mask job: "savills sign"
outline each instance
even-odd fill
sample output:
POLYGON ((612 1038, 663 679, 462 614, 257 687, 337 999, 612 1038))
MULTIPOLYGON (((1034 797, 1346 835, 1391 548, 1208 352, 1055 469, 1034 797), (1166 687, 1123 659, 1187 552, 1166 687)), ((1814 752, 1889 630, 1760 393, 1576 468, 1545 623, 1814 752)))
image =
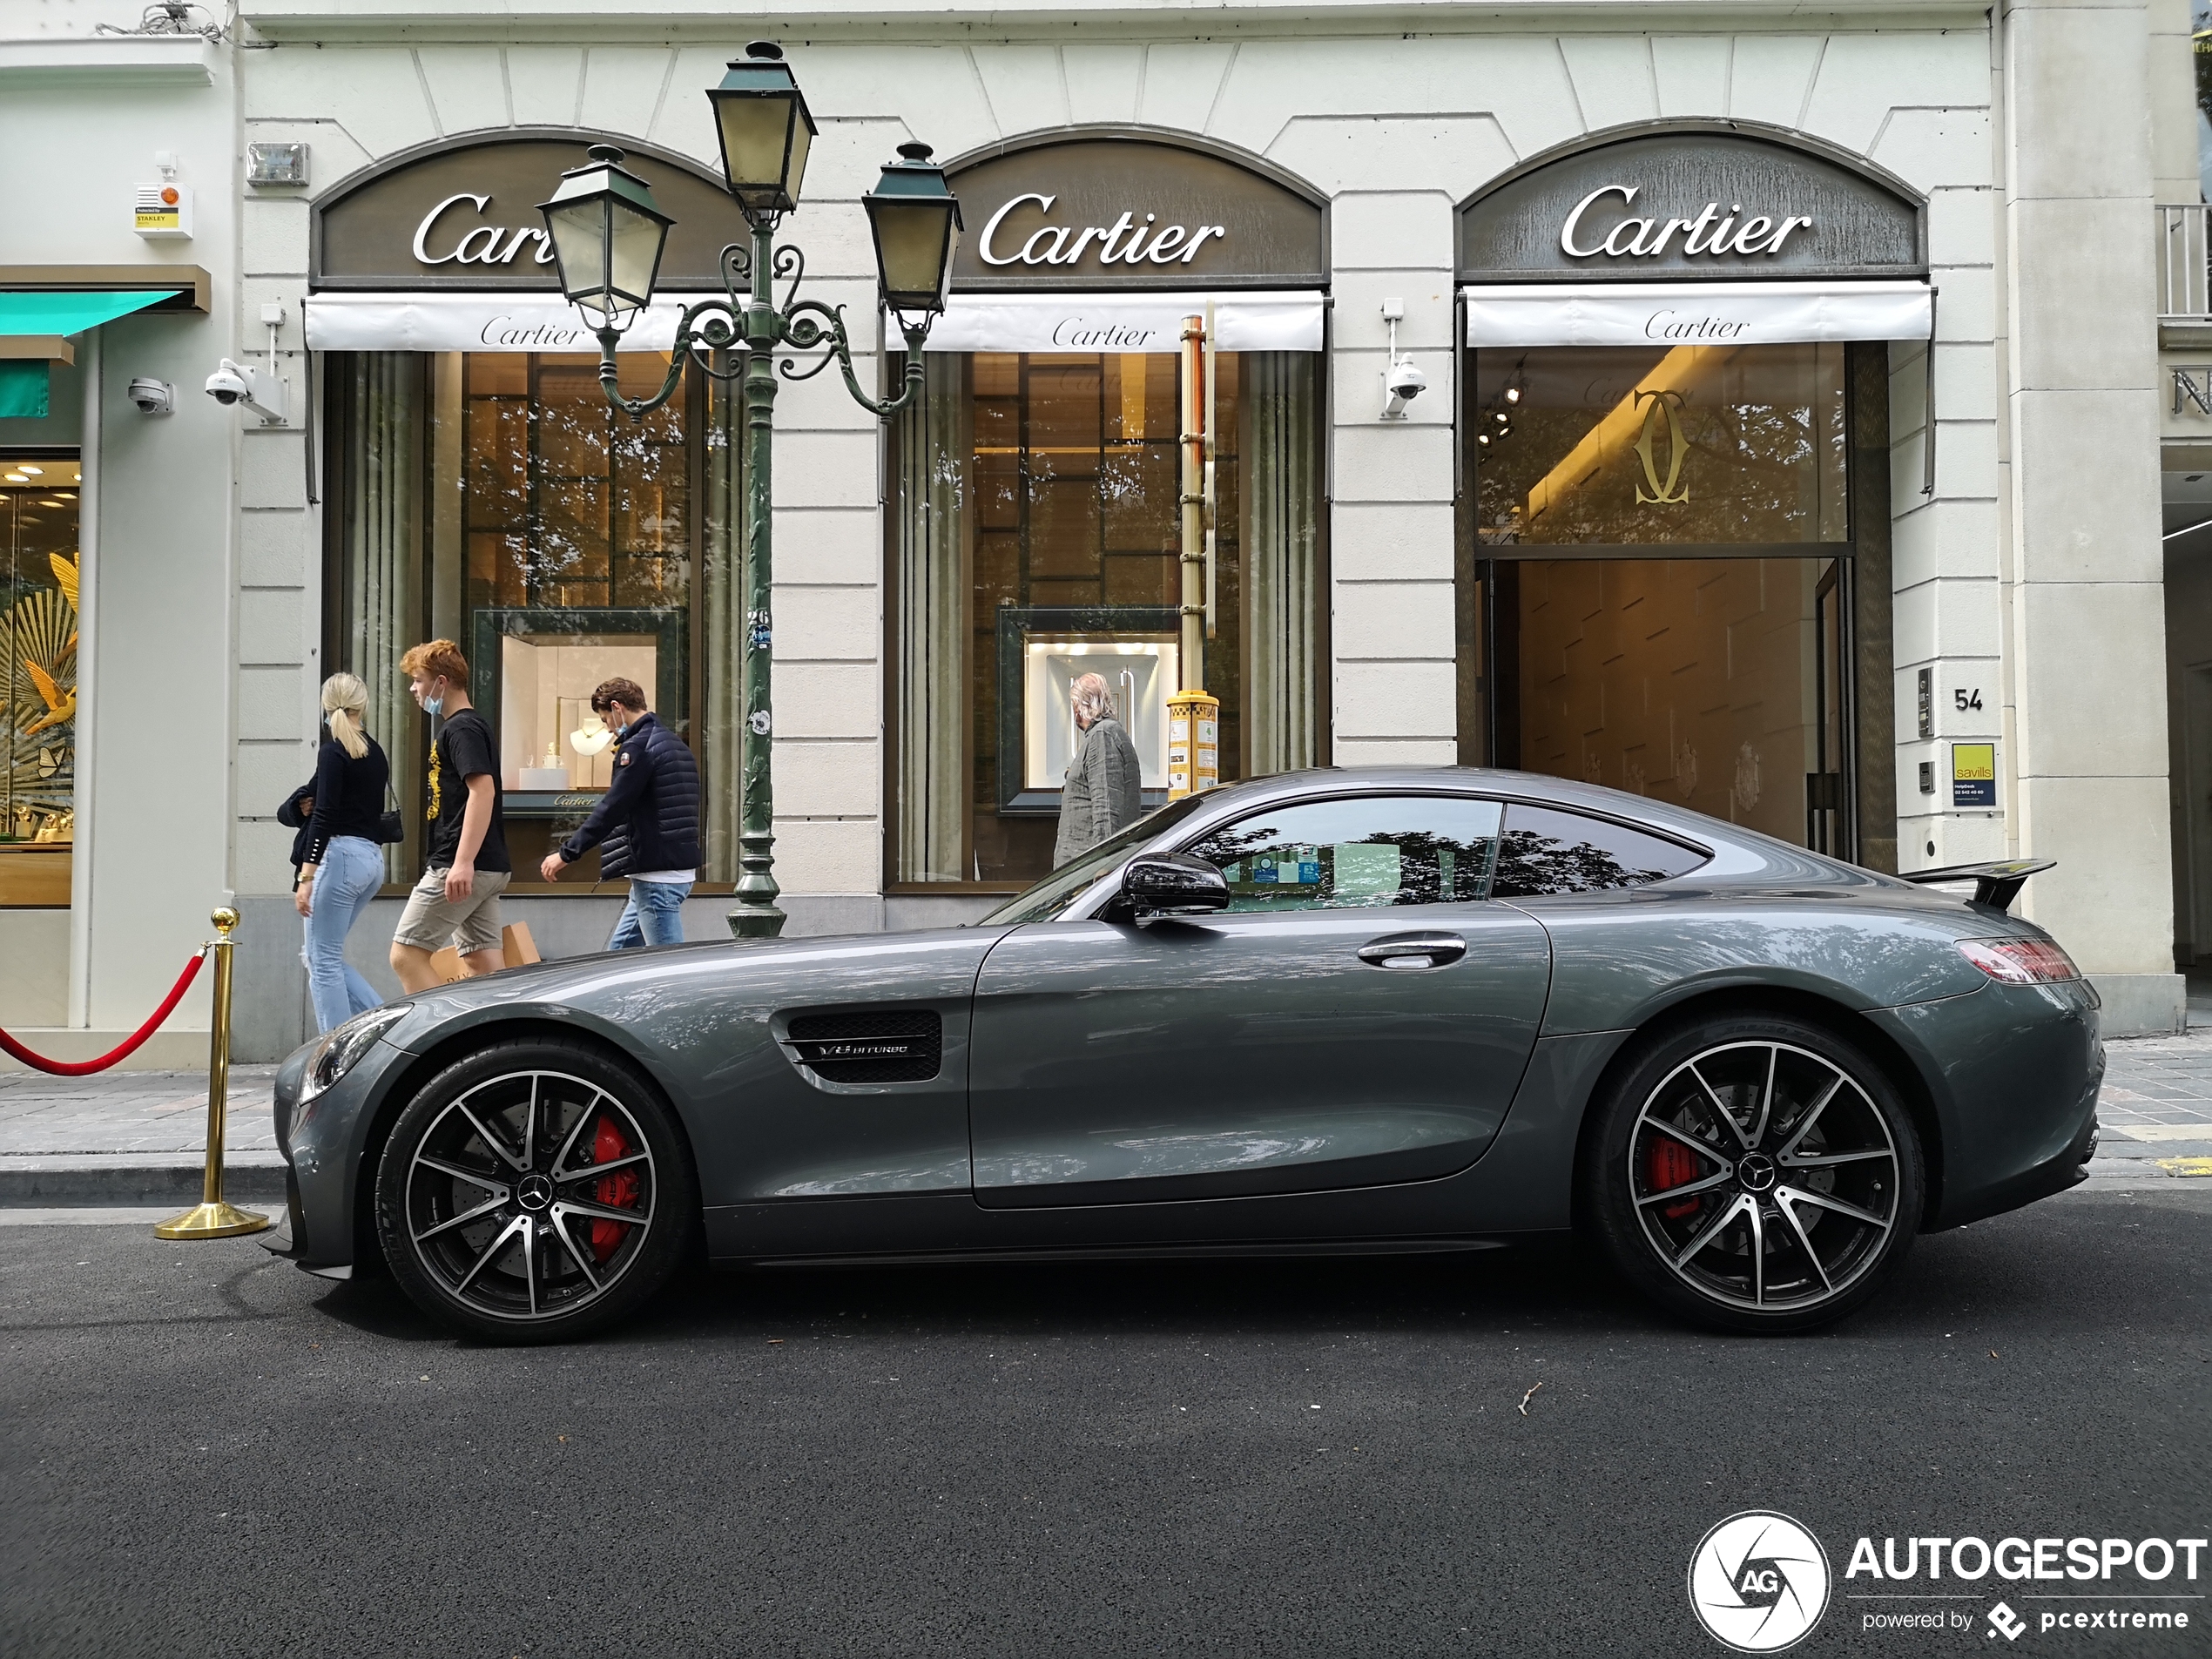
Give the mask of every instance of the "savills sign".
POLYGON ((1484 188, 1460 208, 1460 279, 1467 283, 1717 281, 1916 277, 1925 273, 1924 209, 1910 188, 1861 160, 1749 123, 1645 125, 1584 141, 1525 165, 1484 188))

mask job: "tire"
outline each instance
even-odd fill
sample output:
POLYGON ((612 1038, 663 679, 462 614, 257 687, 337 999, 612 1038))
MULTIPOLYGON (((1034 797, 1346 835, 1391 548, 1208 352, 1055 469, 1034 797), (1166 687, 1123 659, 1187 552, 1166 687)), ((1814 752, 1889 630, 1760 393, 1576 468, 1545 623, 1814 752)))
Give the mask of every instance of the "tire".
POLYGON ((440 1071, 401 1112, 378 1163, 374 1202, 381 1251, 395 1278, 418 1306, 453 1330, 496 1344, 529 1344, 573 1339, 624 1319, 658 1290, 685 1256, 698 1222, 697 1176, 685 1137, 657 1090, 630 1065, 587 1043, 559 1041, 502 1042, 440 1071))
POLYGON ((1844 1317, 1869 1300, 1906 1258, 1924 1207, 1925 1165, 1915 1125, 1889 1077, 1862 1049, 1818 1025, 1786 1016, 1747 1014, 1705 1017, 1649 1042, 1598 1106, 1581 1176, 1581 1211, 1605 1255, 1627 1279, 1677 1315, 1719 1330, 1776 1334, 1811 1329, 1844 1317))

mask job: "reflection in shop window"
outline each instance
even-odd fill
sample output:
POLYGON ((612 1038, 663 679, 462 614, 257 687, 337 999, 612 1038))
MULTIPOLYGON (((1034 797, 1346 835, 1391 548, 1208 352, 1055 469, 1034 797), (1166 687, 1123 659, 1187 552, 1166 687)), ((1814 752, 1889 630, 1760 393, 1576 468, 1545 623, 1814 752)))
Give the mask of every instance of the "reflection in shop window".
MULTIPOLYGON (((590 692, 606 678, 626 678, 646 688, 662 723, 700 752, 705 791, 705 878, 727 881, 734 874, 736 719, 730 707, 738 658, 732 639, 738 568, 730 399, 705 393, 692 375, 677 397, 636 423, 605 399, 595 356, 500 353, 357 355, 334 368, 336 442, 341 455, 342 649, 372 691, 371 725, 386 735, 401 792, 419 789, 426 734, 395 668, 400 651, 420 637, 454 637, 471 661, 473 700, 498 732, 507 836, 519 885, 534 884, 536 866, 577 825, 611 782, 612 735, 590 707, 590 692), (702 651, 729 671, 704 678, 694 670, 702 651)), ((666 374, 666 355, 628 353, 617 359, 620 391, 631 398, 651 395, 666 374)), ((409 841, 390 853, 389 879, 410 880, 421 860, 420 813, 409 813, 409 841)), ((597 873, 592 855, 570 890, 585 891, 597 873)))
MULTIPOLYGON (((1049 870, 1063 773, 1076 741, 1068 687, 1084 672, 1103 676, 1142 759, 1147 810, 1164 801, 1164 704, 1186 676, 1177 651, 1180 543, 1177 361, 1171 354, 930 354, 922 397, 894 431, 891 591, 895 792, 893 880, 1024 884, 1049 870)), ((1315 616, 1321 599, 1318 354, 1216 354, 1217 500, 1214 626, 1206 643, 1204 687, 1220 698, 1223 781, 1317 764, 1320 726, 1315 616)))
POLYGON ((0 781, 0 907, 66 907, 70 902, 76 749, 79 463, 73 460, 0 452, 0 572, 7 585, 0 598, 0 668, 5 671, 8 749, 5 778, 0 781))
POLYGON ((1478 536, 1484 545, 1553 544, 1842 543, 1847 537, 1844 346, 1810 344, 1750 347, 1556 347, 1480 353, 1467 440, 1478 481, 1478 536))

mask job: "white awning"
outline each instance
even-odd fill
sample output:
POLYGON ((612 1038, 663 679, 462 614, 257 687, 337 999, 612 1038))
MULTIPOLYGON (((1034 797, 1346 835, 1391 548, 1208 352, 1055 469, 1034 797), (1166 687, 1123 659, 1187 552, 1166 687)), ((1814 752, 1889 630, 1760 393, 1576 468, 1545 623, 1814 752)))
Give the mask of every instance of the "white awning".
POLYGON ((1932 289, 1922 281, 1839 281, 1811 282, 1491 285, 1462 288, 1467 316, 1466 344, 1477 347, 1740 345, 1813 341, 1924 340, 1932 335, 1932 289))
MULTIPOLYGON (((927 339, 926 349, 934 352, 1048 352, 1174 353, 1179 349, 1183 319, 1204 314, 1210 300, 1215 307, 1217 350, 1320 352, 1323 345, 1323 296, 1317 292, 1138 293, 954 294, 927 339)), ((896 345, 897 327, 887 322, 886 342, 896 345)))
MULTIPOLYGON (((596 353, 599 346, 579 311, 556 293, 312 293, 306 300, 307 345, 314 350, 596 353)), ((624 351, 664 352, 671 350, 678 320, 684 308, 705 295, 661 295, 632 323, 621 341, 624 351)))

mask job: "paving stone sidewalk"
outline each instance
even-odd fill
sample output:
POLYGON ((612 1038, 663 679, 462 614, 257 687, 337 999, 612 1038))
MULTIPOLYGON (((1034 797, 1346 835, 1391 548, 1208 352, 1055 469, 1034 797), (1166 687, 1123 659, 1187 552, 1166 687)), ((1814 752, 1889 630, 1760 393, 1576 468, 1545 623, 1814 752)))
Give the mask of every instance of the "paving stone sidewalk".
MULTIPOLYGON (((0 1204, 22 1204, 59 1191, 53 1177, 64 1172, 71 1179, 64 1202, 84 1202, 113 1186, 112 1202, 133 1202, 125 1190, 146 1190, 145 1171, 173 1171, 185 1184, 196 1180, 206 1125, 205 1072, 112 1072, 71 1080, 26 1072, 0 1073, 0 1204)), ((2130 1184, 2211 1175, 2212 1156, 2212 1025, 2183 1036, 2119 1041, 2107 1044, 2107 1072, 2100 1107, 2103 1136, 2091 1182, 2130 1184)), ((227 1164, 260 1189, 268 1186, 280 1165, 268 1105, 275 1067, 233 1068, 228 1094, 227 1164)))

